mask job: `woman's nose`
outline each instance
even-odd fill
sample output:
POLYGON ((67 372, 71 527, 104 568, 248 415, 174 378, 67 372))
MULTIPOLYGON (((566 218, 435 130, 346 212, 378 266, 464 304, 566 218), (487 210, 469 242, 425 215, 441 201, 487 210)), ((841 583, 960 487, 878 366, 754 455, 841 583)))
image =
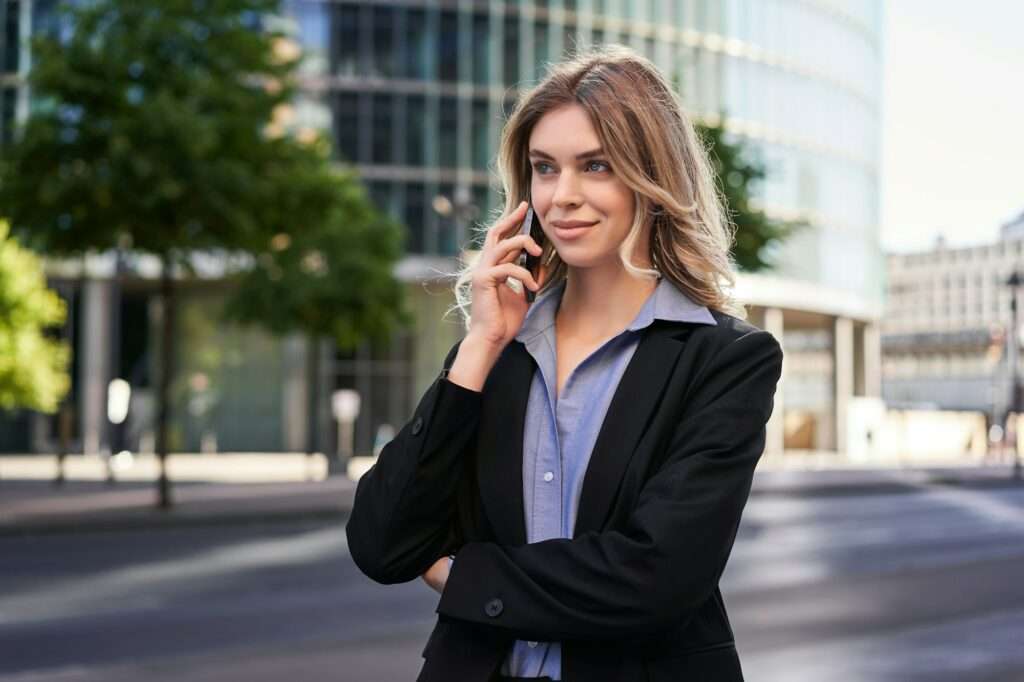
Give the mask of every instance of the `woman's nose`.
POLYGON ((582 200, 579 185, 579 180, 575 173, 570 171, 561 173, 558 179, 552 199, 552 204, 561 207, 578 205, 582 200))

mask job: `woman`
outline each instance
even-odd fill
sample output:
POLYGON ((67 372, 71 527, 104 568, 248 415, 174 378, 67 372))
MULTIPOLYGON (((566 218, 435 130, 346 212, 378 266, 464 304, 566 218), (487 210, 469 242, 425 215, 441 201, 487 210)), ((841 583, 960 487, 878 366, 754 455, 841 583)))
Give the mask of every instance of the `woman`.
POLYGON ((499 163, 507 199, 505 214, 488 229, 479 258, 456 283, 459 306, 471 305, 466 336, 449 351, 443 370, 419 402, 414 415, 359 482, 347 531, 352 558, 364 573, 380 583, 406 582, 420 575, 441 594, 437 624, 424 650, 419 680, 489 681, 514 679, 583 681, 640 680, 743 680, 734 640, 718 587, 764 443, 783 356, 773 336, 747 323, 722 287, 732 283, 731 236, 703 149, 676 96, 652 63, 623 46, 606 46, 557 65, 539 85, 520 99, 502 134, 499 163), (519 232, 529 198, 541 223, 544 245, 519 232), (517 263, 523 251, 542 258, 537 276, 517 263), (529 304, 523 286, 538 296, 529 304))

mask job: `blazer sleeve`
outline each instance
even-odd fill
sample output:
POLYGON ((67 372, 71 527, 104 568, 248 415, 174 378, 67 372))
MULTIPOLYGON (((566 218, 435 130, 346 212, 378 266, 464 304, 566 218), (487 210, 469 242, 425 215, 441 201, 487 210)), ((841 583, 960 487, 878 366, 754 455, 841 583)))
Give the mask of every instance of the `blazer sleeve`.
POLYGON ((663 465, 646 481, 628 521, 615 529, 515 546, 484 542, 467 542, 457 553, 437 609, 438 614, 504 630, 519 639, 554 641, 577 639, 617 639, 660 630, 685 622, 714 591, 730 554, 755 469, 765 445, 766 423, 772 412, 776 386, 781 374, 782 350, 772 335, 757 329, 727 343, 699 373, 687 398, 688 406, 671 438, 663 465))
POLYGON ((473 446, 480 417, 482 394, 453 383, 446 378, 460 345, 460 340, 449 352, 442 371, 421 398, 411 418, 388 444, 383 447, 376 462, 359 480, 346 528, 349 551, 355 563, 364 574, 379 583, 390 584, 409 581, 423 574, 439 557, 448 554, 455 506, 455 497, 466 452, 473 446))

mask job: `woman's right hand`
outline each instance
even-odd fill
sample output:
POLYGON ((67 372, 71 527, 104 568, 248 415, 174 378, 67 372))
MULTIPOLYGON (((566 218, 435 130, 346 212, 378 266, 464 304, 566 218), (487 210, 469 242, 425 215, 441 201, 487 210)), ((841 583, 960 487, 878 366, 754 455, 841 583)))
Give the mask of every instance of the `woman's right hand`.
POLYGON ((505 281, 512 276, 536 293, 543 282, 537 282, 529 271, 516 263, 524 247, 532 255, 539 256, 543 248, 528 234, 517 234, 526 215, 528 204, 525 200, 509 213, 503 216, 488 230, 479 259, 472 274, 472 292, 470 328, 467 333, 483 340, 501 350, 518 333, 529 307, 525 290, 517 294, 505 281))

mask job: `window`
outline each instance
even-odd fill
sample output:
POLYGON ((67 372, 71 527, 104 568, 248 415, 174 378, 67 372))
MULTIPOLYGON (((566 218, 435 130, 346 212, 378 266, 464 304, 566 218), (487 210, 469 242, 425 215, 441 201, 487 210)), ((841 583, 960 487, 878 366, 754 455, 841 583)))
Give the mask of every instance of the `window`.
POLYGON ((474 15, 472 22, 472 54, 473 82, 480 85, 485 85, 489 82, 490 62, 490 40, 489 17, 485 15, 474 15))
POLYGON ((351 76, 357 75, 358 71, 359 19, 359 12, 357 7, 342 5, 332 5, 332 29, 331 34, 332 40, 330 52, 331 56, 330 62, 331 72, 338 75, 351 76))
POLYGON ((538 81, 543 78, 544 73, 546 69, 546 64, 549 60, 549 34, 547 21, 539 21, 534 23, 534 58, 535 72, 534 76, 538 81))
POLYGON ((472 103, 472 125, 471 134, 472 150, 471 154, 473 167, 478 170, 486 170, 489 159, 489 105, 487 100, 477 100, 472 103))
POLYGON ((503 43, 503 75, 505 86, 516 85, 519 80, 519 66, 518 62, 519 56, 519 26, 518 17, 507 14, 504 20, 503 43))
POLYGON ((396 9, 388 7, 374 7, 372 17, 372 36, 373 40, 371 74, 380 77, 390 78, 396 75, 395 57, 396 53, 393 33, 396 22, 396 9))
MULTIPOLYGON (((488 221, 487 218, 489 214, 489 189, 487 185, 477 185, 472 187, 471 191, 473 204, 476 206, 476 216, 473 221, 476 224, 486 225, 488 221)), ((481 249, 485 233, 478 234, 476 230, 468 227, 464 238, 468 243, 467 248, 474 249, 481 249)))
POLYGON ((425 132, 426 126, 425 97, 415 95, 407 97, 406 106, 406 138, 404 148, 406 156, 405 164, 411 166, 422 167, 425 162, 424 148, 426 136, 425 132))
POLYGON ((458 17, 455 11, 442 11, 440 17, 440 38, 438 48, 440 63, 440 80, 447 82, 456 82, 458 78, 459 46, 458 17))
POLYGON ((439 165, 443 167, 455 167, 457 163, 457 100, 452 97, 440 97, 438 138, 439 146, 439 165))
POLYGON ((405 247, 406 253, 424 253, 425 242, 424 235, 425 218, 424 214, 425 204, 425 189, 423 183, 408 183, 405 188, 404 219, 408 232, 405 247))
POLYGON ((354 163, 358 161, 358 145, 359 113, 358 94, 350 92, 340 92, 335 94, 333 102, 333 108, 335 151, 336 156, 345 161, 354 163))
POLYGON ((0 53, 0 73, 16 73, 19 68, 19 56, 20 50, 19 27, 20 1, 6 2, 6 9, 0 3, 0 19, 4 19, 3 24, 0 28, 4 33, 4 39, 2 43, 3 49, 0 53))
POLYGON ((10 144, 13 140, 13 131, 15 123, 14 119, 17 90, 11 86, 4 88, 0 88, 0 146, 10 144))
POLYGON ((392 214, 391 197, 392 183, 383 181, 371 181, 367 183, 368 193, 373 203, 381 212, 392 214))
POLYGON ((426 80, 429 76, 430 53, 429 49, 430 43, 427 31, 425 11, 416 9, 407 10, 405 46, 405 63, 403 71, 407 78, 419 80, 426 80))
POLYGON ((394 128, 394 106, 393 95, 374 95, 373 100, 372 151, 372 159, 373 163, 389 164, 395 162, 392 135, 394 128))
POLYGON ((438 229, 438 247, 440 255, 453 255, 457 253, 456 244, 456 224, 454 211, 455 193, 453 184, 441 184, 438 189, 440 195, 445 197, 453 203, 453 211, 448 215, 437 215, 438 229))
POLYGON ((563 57, 576 51, 577 47, 577 40, 576 25, 567 24, 563 26, 563 38, 562 55, 563 57))

